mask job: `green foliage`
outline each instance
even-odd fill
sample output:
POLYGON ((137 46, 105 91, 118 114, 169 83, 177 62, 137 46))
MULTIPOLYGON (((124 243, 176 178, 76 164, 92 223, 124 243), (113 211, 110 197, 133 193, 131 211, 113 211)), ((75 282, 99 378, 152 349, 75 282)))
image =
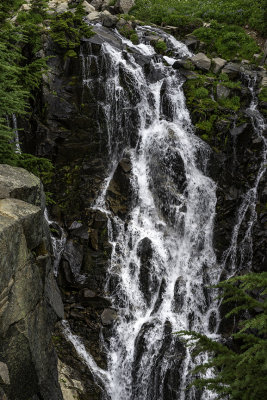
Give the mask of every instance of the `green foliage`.
POLYGON ((217 23, 213 21, 209 27, 202 27, 194 31, 193 34, 202 41, 206 43, 208 52, 217 54, 226 59, 230 59, 236 57, 248 59, 253 61, 253 55, 260 51, 255 41, 245 32, 243 28, 235 25, 226 25, 217 23))
POLYGON ((167 50, 167 44, 162 40, 157 40, 159 41, 155 42, 154 47, 157 52, 161 54, 164 54, 167 50))
POLYGON ((82 37, 90 38, 94 34, 89 26, 83 21, 83 17, 85 14, 84 10, 81 4, 76 7, 76 8, 74 13, 70 11, 60 14, 55 15, 51 23, 51 37, 56 44, 61 48, 65 50, 72 50, 76 48, 80 45, 80 41, 82 37))
POLYGON ((136 33, 132 33, 130 36, 130 40, 131 40, 133 44, 138 45, 139 43, 139 39, 137 34, 136 33))
POLYGON ((260 101, 267 102, 267 87, 263 87, 260 92, 258 96, 258 98, 260 101))
POLYGON ((38 88, 41 82, 42 74, 47 70, 46 59, 38 58, 35 53, 40 47, 40 40, 42 27, 35 24, 46 15, 46 1, 36 0, 32 1, 33 8, 27 13, 22 12, 18 15, 16 24, 11 24, 7 19, 12 11, 15 11, 21 4, 21 2, 15 1, 6 2, 6 8, 1 4, 0 8, 1 12, 0 27, 0 106, 0 162, 23 167, 34 173, 38 176, 45 178, 45 173, 51 174, 52 165, 49 160, 39 158, 26 154, 21 155, 15 152, 15 147, 14 132, 11 127, 12 115, 25 116, 29 110, 29 100, 34 89, 38 88), (27 58, 23 55, 27 50, 27 58))
POLYGON ((223 108, 231 110, 236 111, 240 108, 240 100, 239 96, 234 96, 231 98, 223 98, 218 100, 218 102, 223 108))
MULTIPOLYGON (((201 18, 205 21, 209 21, 216 20, 217 22, 242 26, 248 25, 263 35, 267 33, 266 24, 267 18, 266 14, 267 10, 266 0, 258 0, 252 3, 250 0, 213 0, 211 1, 201 0, 136 0, 136 5, 132 11, 136 17, 147 22, 151 22, 159 25, 164 24, 179 26, 179 24, 184 24, 184 31, 189 23, 197 23, 197 19, 201 18), (181 18, 188 18, 184 20, 181 18)), ((192 28, 191 31, 197 27, 202 26, 200 25, 192 28)))
POLYGON ((212 368, 215 373, 214 377, 208 378, 198 378, 193 381, 193 385, 202 388, 207 388, 218 394, 218 398, 229 398, 232 400, 258 400, 266 397, 267 389, 267 362, 267 273, 251 273, 247 275, 234 277, 217 285, 217 287, 223 290, 223 303, 230 305, 230 310, 225 317, 238 316, 240 322, 239 323, 236 333, 232 334, 232 343, 231 348, 228 346, 198 333, 185 331, 177 333, 181 336, 189 335, 191 339, 186 339, 189 346, 194 346, 194 353, 195 355, 208 351, 211 356, 208 362, 199 366, 194 370, 194 374, 205 373, 208 369, 212 368))

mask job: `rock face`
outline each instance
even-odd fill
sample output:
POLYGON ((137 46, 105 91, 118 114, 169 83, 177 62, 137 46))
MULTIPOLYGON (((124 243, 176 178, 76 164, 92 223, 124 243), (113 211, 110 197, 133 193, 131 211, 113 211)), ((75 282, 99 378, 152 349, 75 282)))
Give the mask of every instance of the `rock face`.
POLYGON ((0 388, 5 392, 8 399, 21 400, 35 399, 42 400, 62 400, 62 395, 58 384, 56 364, 56 355, 51 342, 51 335, 55 322, 64 316, 62 300, 53 275, 50 252, 50 245, 46 222, 43 215, 44 203, 44 194, 39 179, 23 169, 0 165, 0 251, 1 255, 0 264, 0 388))

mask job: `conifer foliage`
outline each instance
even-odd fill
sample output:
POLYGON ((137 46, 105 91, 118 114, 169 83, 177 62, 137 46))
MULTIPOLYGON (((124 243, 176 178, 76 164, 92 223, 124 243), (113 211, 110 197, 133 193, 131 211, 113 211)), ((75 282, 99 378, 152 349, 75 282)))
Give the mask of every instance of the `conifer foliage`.
POLYGON ((189 346, 195 346, 194 352, 196 355, 202 352, 209 352, 211 356, 208 362, 195 368, 193 372, 197 376, 192 385, 202 388, 210 389, 218 395, 217 399, 246 400, 257 400, 266 398, 267 388, 267 276, 267 272, 261 273, 251 273, 247 275, 234 277, 226 281, 221 282, 217 287, 223 289, 223 304, 229 304, 231 309, 226 316, 226 318, 234 316, 239 320, 238 326, 236 332, 231 336, 231 340, 225 344, 207 337, 198 333, 185 331, 177 333, 181 336, 189 334, 190 338, 186 340, 189 346), (199 374, 203 373, 212 368, 214 372, 214 378, 201 378, 199 374))

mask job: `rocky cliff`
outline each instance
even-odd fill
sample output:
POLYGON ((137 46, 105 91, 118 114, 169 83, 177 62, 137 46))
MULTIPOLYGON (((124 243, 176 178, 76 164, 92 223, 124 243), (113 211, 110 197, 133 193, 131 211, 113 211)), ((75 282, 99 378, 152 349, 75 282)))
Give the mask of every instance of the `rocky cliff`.
POLYGON ((44 218, 45 199, 43 189, 39 179, 21 168, 16 168, 6 165, 0 165, 0 249, 1 255, 0 268, 0 399, 19 400, 39 399, 58 400, 62 399, 57 372, 57 360, 52 341, 52 333, 57 320, 63 318, 64 312, 60 294, 53 274, 50 237, 47 224, 44 218))

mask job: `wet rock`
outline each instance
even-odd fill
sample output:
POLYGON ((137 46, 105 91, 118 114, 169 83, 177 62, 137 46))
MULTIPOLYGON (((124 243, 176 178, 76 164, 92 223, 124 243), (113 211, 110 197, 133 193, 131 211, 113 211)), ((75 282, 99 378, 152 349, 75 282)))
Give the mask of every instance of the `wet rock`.
POLYGON ((234 63, 230 62, 225 65, 221 71, 222 73, 227 74, 230 80, 233 80, 239 77, 240 73, 240 64, 236 63, 234 63))
POLYGON ((104 326, 109 326, 113 324, 113 323, 116 319, 117 318, 117 314, 115 310, 111 309, 107 308, 109 309, 105 309, 101 315, 101 321, 104 326))
POLYGON ((218 99, 228 98, 231 92, 230 89, 220 84, 217 84, 216 88, 216 92, 217 98, 218 99))
POLYGON ((131 204, 131 184, 130 179, 131 163, 130 159, 125 158, 120 161, 107 190, 107 200, 109 207, 115 215, 125 218, 130 210, 131 204))
POLYGON ((78 277, 80 273, 83 259, 83 247, 72 239, 71 239, 66 242, 66 243, 62 257, 64 260, 68 261, 71 271, 74 277, 78 277))
POLYGON ((209 71, 211 66, 211 60, 203 53, 198 53, 198 54, 192 57, 191 60, 194 65, 198 68, 204 71, 209 71))
POLYGON ((81 293, 84 298, 92 298, 96 297, 96 293, 93 291, 89 289, 85 288, 81 293))
POLYGON ((216 74, 218 74, 225 65, 227 62, 227 61, 221 58, 218 57, 211 59, 212 63, 212 72, 216 74))

